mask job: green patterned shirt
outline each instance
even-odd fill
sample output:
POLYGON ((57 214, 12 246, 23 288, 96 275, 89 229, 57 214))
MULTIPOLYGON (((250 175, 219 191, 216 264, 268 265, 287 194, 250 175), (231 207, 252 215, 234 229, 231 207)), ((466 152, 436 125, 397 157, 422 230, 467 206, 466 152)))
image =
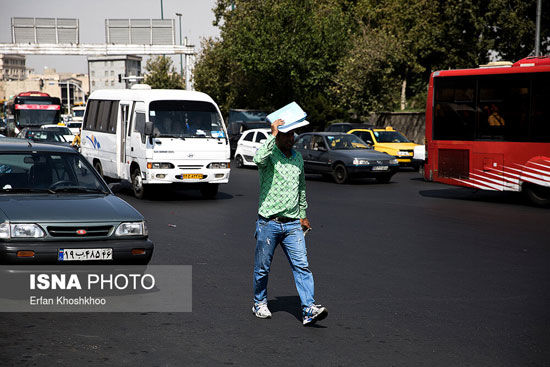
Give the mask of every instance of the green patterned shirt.
POLYGON ((254 161, 258 167, 260 176, 259 215, 264 217, 281 216, 292 218, 306 218, 306 210, 307 206, 306 197, 306 190, 303 160, 299 153, 292 149, 292 157, 286 157, 275 144, 275 137, 270 135, 266 141, 257 151, 254 157, 254 161))

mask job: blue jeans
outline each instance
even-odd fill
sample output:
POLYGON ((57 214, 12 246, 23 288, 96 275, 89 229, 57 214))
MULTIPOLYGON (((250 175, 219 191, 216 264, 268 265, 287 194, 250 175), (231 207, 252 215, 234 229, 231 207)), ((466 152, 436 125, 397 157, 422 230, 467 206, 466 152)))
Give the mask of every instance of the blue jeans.
POLYGON ((291 266, 296 286, 301 302, 302 308, 307 307, 315 303, 314 298, 314 283, 313 276, 308 265, 304 234, 299 220, 293 221, 286 223, 279 223, 272 220, 266 220, 260 217, 256 223, 256 242, 254 272, 254 303, 267 303, 267 289, 268 277, 273 256, 276 246, 280 243, 285 254, 291 266))

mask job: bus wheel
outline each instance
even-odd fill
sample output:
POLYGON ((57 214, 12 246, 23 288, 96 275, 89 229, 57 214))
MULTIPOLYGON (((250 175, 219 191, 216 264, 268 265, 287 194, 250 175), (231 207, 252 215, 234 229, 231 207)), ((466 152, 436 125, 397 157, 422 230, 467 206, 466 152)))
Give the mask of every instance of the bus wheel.
POLYGON ((343 184, 347 182, 349 177, 348 178, 348 173, 346 167, 342 164, 340 163, 335 166, 333 170, 333 177, 336 183, 341 184, 343 184))
POLYGON ((243 168, 244 166, 244 164, 242 156, 238 155, 235 157, 236 163, 237 168, 243 168))
POLYGON ((139 168, 135 168, 131 175, 132 185, 132 186, 135 197, 139 199, 143 199, 145 196, 145 186, 143 183, 140 170, 139 168))
POLYGON ((99 160, 96 160, 93 165, 95 169, 99 174, 102 178, 103 176, 102 166, 99 160))
POLYGON ((529 184, 525 188, 527 195, 531 201, 535 204, 539 206, 550 206, 550 188, 546 187, 543 187, 539 185, 529 184))
POLYGON ((218 192, 218 190, 219 184, 203 184, 200 189, 201 195, 206 199, 211 199, 215 198, 218 192))

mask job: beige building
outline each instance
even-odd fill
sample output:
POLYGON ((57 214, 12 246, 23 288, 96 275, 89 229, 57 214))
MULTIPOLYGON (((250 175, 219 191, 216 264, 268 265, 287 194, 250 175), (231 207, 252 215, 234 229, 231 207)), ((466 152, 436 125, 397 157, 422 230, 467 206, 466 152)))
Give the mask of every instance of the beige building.
POLYGON ((0 54, 0 80, 4 81, 19 80, 24 80, 27 75, 27 70, 25 64, 26 58, 24 55, 10 54, 0 54))
POLYGON ((89 84, 87 74, 63 73, 57 73, 55 69, 45 69, 43 74, 29 74, 27 79, 23 80, 4 81, 0 81, 0 100, 4 99, 8 99, 22 92, 31 91, 37 91, 47 93, 51 96, 61 98, 63 106, 67 105, 67 86, 69 90, 71 105, 77 105, 84 104, 89 91, 89 84))

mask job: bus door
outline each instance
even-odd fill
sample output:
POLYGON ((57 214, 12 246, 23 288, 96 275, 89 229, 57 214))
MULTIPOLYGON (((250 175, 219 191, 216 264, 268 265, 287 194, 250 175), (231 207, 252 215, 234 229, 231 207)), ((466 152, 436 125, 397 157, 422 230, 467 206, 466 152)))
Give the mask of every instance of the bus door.
POLYGON ((476 169, 471 170, 470 177, 471 180, 475 180, 482 185, 487 186, 487 189, 502 191, 506 190, 505 183, 503 177, 503 154, 493 153, 473 153, 473 165, 476 169))
POLYGON ((118 157, 117 162, 117 174, 119 178, 127 179, 126 174, 126 170, 127 162, 126 158, 127 152, 126 144, 128 135, 127 136, 130 114, 130 102, 122 101, 120 103, 120 120, 118 132, 118 146, 117 153, 118 157))
POLYGON ((142 171, 146 168, 146 141, 145 132, 146 110, 145 102, 135 102, 132 107, 131 118, 130 117, 131 124, 128 128, 128 131, 126 143, 126 160, 127 162, 125 174, 130 178, 130 165, 133 161, 138 163, 142 171))

